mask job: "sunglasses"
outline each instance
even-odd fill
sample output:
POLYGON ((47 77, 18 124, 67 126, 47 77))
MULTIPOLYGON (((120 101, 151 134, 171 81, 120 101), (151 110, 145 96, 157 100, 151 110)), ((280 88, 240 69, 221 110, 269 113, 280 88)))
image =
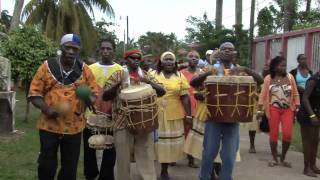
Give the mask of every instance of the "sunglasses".
POLYGON ((139 55, 131 55, 127 57, 130 59, 132 59, 141 60, 141 56, 139 55))

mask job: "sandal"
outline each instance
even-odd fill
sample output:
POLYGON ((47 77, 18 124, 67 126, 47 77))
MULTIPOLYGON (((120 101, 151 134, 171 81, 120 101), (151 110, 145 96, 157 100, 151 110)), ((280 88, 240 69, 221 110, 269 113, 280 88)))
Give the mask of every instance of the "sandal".
POLYGON ((279 163, 273 160, 274 161, 270 161, 268 164, 269 167, 274 167, 279 165, 279 163))
POLYGON ((281 164, 280 165, 287 168, 292 168, 292 167, 291 163, 284 161, 283 161, 279 163, 281 164))

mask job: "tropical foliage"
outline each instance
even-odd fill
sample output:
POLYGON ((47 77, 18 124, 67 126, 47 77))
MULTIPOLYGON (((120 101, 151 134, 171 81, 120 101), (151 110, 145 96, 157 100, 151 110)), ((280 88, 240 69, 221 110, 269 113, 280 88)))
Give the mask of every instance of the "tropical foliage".
POLYGON ((199 45, 195 48, 200 52, 203 56, 207 50, 219 48, 220 44, 227 41, 231 42, 235 45, 237 50, 239 51, 240 57, 239 63, 243 65, 248 65, 248 31, 245 31, 240 28, 238 30, 238 36, 235 35, 235 29, 227 29, 223 27, 220 29, 216 29, 213 22, 208 19, 205 13, 202 18, 196 17, 191 16, 186 20, 189 25, 186 29, 187 33, 186 40, 189 44, 197 44, 199 45))
POLYGON ((178 43, 176 35, 173 33, 169 34, 165 34, 161 32, 148 32, 144 35, 140 36, 138 40, 138 44, 145 54, 151 54, 155 56, 160 56, 161 54, 162 53, 169 50, 171 51, 175 51, 178 43))
POLYGON ((268 34, 277 33, 283 31, 288 31, 320 26, 320 21, 319 19, 320 15, 319 8, 310 8, 311 0, 306 0, 306 3, 304 4, 305 0, 274 0, 274 4, 264 8, 259 11, 257 20, 258 34, 259 36, 263 36, 268 34), (305 10, 299 10, 303 5, 307 5, 306 6, 305 10))
POLYGON ((20 79, 26 82, 30 82, 37 69, 45 58, 52 56, 55 52, 57 47, 54 43, 43 35, 42 35, 40 31, 33 27, 27 26, 20 29, 10 32, 8 36, 2 43, 1 49, 3 56, 7 58, 11 61, 12 71, 12 79, 16 80, 20 79))
POLYGON ((90 15, 94 16, 93 10, 95 6, 96 7, 101 10, 108 15, 112 16, 114 12, 107 0, 76 0, 78 1, 70 0, 31 0, 26 6, 23 12, 23 17, 26 17, 26 24, 33 24, 40 25, 42 32, 48 37, 54 40, 58 41, 63 34, 70 33, 75 33, 80 35, 83 43, 83 48, 87 56, 94 52, 96 43, 98 38, 97 33, 94 26, 93 21, 90 15))

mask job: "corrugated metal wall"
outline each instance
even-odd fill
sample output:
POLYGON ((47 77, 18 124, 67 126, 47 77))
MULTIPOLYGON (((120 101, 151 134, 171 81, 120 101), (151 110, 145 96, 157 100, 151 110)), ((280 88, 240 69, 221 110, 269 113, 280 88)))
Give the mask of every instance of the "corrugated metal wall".
POLYGON ((298 63, 297 62, 297 58, 298 54, 305 53, 305 36, 299 36, 297 37, 293 37, 288 39, 287 54, 287 70, 288 72, 297 67, 298 63))
POLYGON ((320 70, 320 33, 314 33, 313 36, 313 55, 312 70, 315 72, 320 70))
POLYGON ((256 48, 255 51, 255 69, 258 73, 262 73, 263 68, 265 63, 265 43, 263 42, 257 42, 255 48, 256 48))
POLYGON ((275 39, 271 41, 270 55, 270 59, 275 58, 273 57, 279 56, 282 48, 282 44, 280 43, 282 43, 281 39, 275 39))

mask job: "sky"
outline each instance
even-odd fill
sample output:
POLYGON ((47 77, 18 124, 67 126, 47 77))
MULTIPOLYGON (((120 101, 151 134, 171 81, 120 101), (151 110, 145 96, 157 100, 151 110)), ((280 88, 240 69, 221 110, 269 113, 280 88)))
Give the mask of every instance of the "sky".
MULTIPOLYGON (((96 21, 100 20, 102 18, 115 22, 117 25, 114 29, 119 39, 123 41, 123 36, 126 25, 126 16, 129 16, 129 37, 137 40, 139 36, 144 35, 147 31, 158 32, 162 32, 168 34, 172 32, 175 33, 178 39, 183 39, 186 34, 185 30, 188 25, 185 20, 190 16, 202 17, 205 12, 206 12, 210 20, 215 20, 215 5, 216 1, 212 0, 108 0, 115 12, 115 17, 110 19, 104 14, 95 9, 94 15, 96 21)), ((223 0, 223 15, 222 22, 225 27, 231 28, 235 21, 235 0, 223 0)), ((243 15, 242 19, 244 28, 248 29, 249 28, 251 0, 243 0, 243 15)), ((10 15, 12 14, 15 0, 0 0, 1 10, 8 10, 10 15)), ((256 0, 256 13, 265 6, 270 5, 273 0, 256 0)), ((30 0, 25 0, 26 5, 30 0)), ((258 15, 256 14, 255 19, 258 15)))

